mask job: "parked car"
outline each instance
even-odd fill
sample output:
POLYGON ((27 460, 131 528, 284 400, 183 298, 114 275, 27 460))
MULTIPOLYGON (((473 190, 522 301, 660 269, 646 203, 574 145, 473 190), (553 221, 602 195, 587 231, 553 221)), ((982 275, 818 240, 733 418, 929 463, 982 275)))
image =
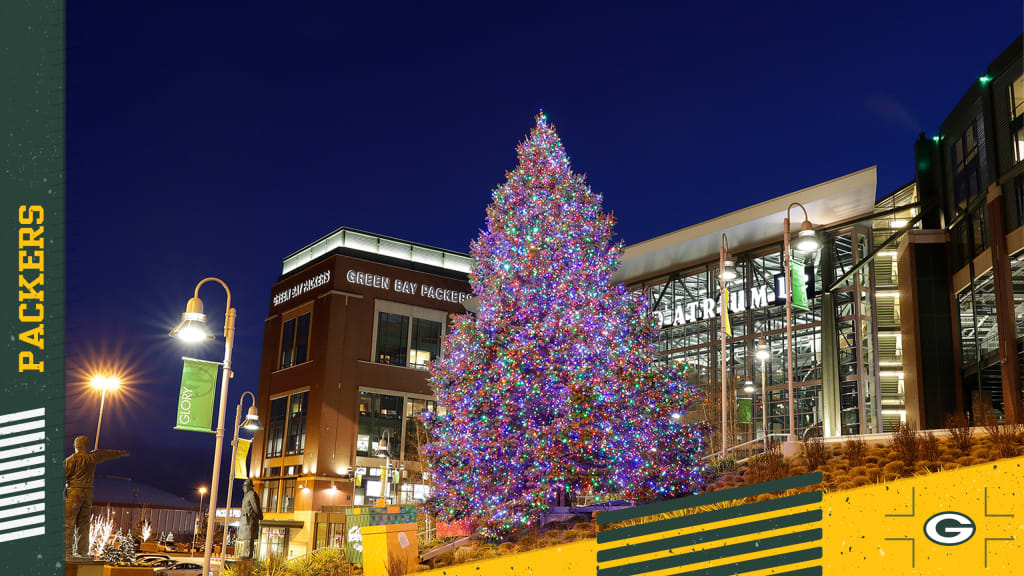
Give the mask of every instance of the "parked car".
POLYGON ((202 565, 190 562, 180 562, 170 566, 161 568, 154 570, 154 576, 202 576, 202 565))
POLYGON ((159 560, 171 560, 170 556, 162 554, 143 553, 145 554, 136 554, 136 562, 149 562, 159 560))
POLYGON ((149 560, 140 562, 142 565, 156 569, 172 567, 178 563, 178 561, 171 559, 149 559, 149 560))

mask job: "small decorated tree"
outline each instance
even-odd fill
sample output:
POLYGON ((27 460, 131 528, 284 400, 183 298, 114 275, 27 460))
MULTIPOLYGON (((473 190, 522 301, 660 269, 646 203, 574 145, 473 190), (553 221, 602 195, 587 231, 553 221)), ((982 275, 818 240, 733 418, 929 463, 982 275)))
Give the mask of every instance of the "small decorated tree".
POLYGON ((118 530, 111 544, 107 546, 101 555, 101 559, 107 564, 120 565, 135 565, 136 557, 134 542, 131 536, 130 532, 126 533, 120 530, 118 530))
POLYGON ((439 403, 448 411, 426 419, 432 442, 423 446, 437 487, 429 504, 444 521, 475 520, 485 535, 494 536, 535 522, 559 493, 618 493, 636 501, 684 494, 700 487, 705 469, 699 460, 708 426, 683 424, 680 416, 698 393, 677 371, 658 367, 654 342, 657 326, 645 297, 613 282, 623 244, 613 241, 613 217, 602 210, 600 196, 592 191, 581 174, 574 173, 556 131, 541 112, 530 136, 518 146, 519 165, 494 192, 487 214, 487 228, 472 245, 473 265, 470 280, 479 303, 478 314, 458 317, 447 332, 442 356, 430 364, 431 383, 439 403))

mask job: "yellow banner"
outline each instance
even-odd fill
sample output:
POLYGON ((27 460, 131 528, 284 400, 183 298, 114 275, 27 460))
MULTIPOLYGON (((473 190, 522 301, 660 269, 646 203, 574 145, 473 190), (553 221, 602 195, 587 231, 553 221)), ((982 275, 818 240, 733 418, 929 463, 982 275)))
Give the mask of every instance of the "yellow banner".
POLYGON ((722 311, 721 315, 725 333, 731 337, 732 335, 730 319, 728 311, 729 301, 729 292, 727 288, 724 288, 722 294, 722 311))
POLYGON ((247 460, 250 447, 252 441, 239 438, 233 470, 233 477, 236 479, 245 479, 248 477, 247 470, 247 460))

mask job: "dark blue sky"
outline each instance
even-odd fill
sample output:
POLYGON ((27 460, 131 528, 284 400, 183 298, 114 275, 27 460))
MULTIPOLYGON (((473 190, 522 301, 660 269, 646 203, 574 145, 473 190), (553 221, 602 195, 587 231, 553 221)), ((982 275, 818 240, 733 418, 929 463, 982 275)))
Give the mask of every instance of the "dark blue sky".
MULTIPOLYGON (((191 498, 209 479, 213 437, 172 430, 183 353, 219 361, 223 341, 189 352, 167 337, 198 280, 214 274, 230 284, 239 318, 228 425, 242 390, 256 390, 264 317, 284 256, 342 225, 462 251, 481 228, 490 192, 515 165, 515 145, 529 130, 540 107, 557 127, 573 162, 620 220, 616 230, 627 243, 638 242, 787 192, 877 164, 881 194, 913 179, 913 143, 920 130, 931 135, 984 67, 1022 32, 1020 0, 979 2, 738 3, 643 3, 639 6, 510 2, 502 9, 476 2, 457 9, 437 3, 323 3, 315 7, 279 3, 241 8, 209 3, 73 3, 68 10, 67 318, 68 386, 67 437, 95 432, 98 397, 82 391, 81 367, 112 360, 130 367, 128 392, 108 398, 100 446, 131 449, 133 457, 104 464, 100 472, 134 477, 191 498)), ((223 325, 224 294, 212 285, 201 291, 214 329, 223 325)))

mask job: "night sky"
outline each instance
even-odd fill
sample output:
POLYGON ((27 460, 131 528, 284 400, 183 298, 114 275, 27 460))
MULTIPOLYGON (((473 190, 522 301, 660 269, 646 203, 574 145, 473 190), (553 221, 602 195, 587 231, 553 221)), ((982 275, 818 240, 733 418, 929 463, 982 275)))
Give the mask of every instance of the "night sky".
POLYGON ((931 136, 973 81, 1021 32, 1021 0, 982 2, 804 2, 783 8, 762 3, 617 3, 606 7, 511 3, 500 9, 479 2, 452 9, 439 3, 323 3, 316 7, 278 3, 240 8, 211 3, 69 3, 67 50, 67 451, 74 435, 95 433, 99 397, 86 387, 86 372, 117 365, 127 384, 107 399, 99 447, 131 449, 132 457, 102 464, 99 473, 133 477, 191 499, 210 481, 213 435, 173 431, 182 355, 221 360, 224 292, 212 284, 200 292, 217 342, 188 350, 167 336, 200 278, 217 275, 229 284, 238 313, 228 427, 243 389, 256 392, 264 321, 283 257, 343 225, 463 252, 481 227, 491 191, 515 165, 515 149, 541 107, 556 126, 577 171, 582 172, 618 219, 617 232, 626 243, 637 242, 876 164, 881 195, 913 180, 913 142, 922 130, 931 136))

